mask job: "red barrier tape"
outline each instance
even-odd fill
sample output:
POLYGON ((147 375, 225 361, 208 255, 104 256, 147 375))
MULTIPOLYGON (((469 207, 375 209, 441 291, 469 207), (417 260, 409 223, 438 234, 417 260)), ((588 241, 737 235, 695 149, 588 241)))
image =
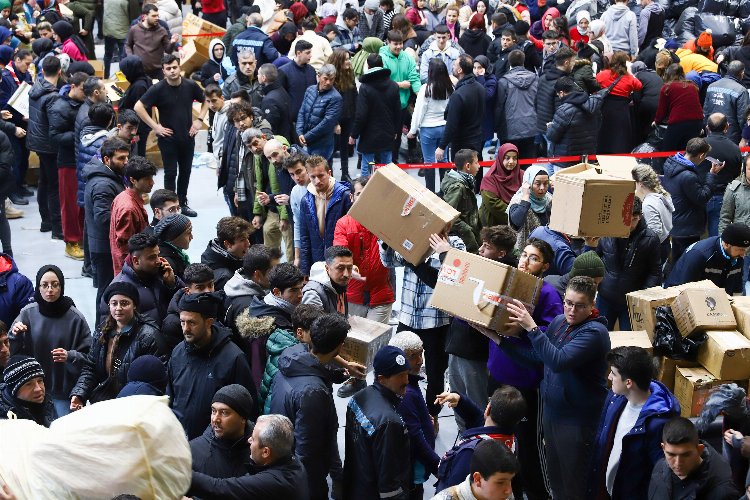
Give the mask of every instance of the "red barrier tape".
POLYGON ((225 32, 219 32, 215 33, 210 33, 190 34, 186 34, 180 35, 184 38, 189 37, 221 37, 227 33, 225 32))
MULTIPOLYGON (((582 162, 582 156, 561 156, 558 157, 522 159, 517 162, 521 165, 527 165, 543 163, 570 162, 582 162)), ((439 163, 427 163, 423 164, 407 163, 402 163, 396 165, 403 169, 420 169, 424 168, 443 169, 451 169, 455 167, 454 163, 443 162, 439 163)), ((620 156, 631 157, 639 159, 648 158, 668 158, 682 151, 669 151, 667 152, 633 153, 606 155, 607 156, 620 156)), ((485 167, 490 167, 494 164, 494 160, 479 162, 480 166, 485 167)), ((739 149, 743 152, 750 152, 750 147, 744 147, 739 149)), ((589 155, 587 159, 592 160, 596 159, 596 155, 589 155)), ((377 164, 376 167, 382 166, 382 164, 377 164)))

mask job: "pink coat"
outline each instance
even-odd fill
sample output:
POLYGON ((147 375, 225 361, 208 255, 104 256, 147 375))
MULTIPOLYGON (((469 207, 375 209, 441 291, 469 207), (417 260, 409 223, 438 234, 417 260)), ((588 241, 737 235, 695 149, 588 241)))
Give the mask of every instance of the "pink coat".
POLYGON ((87 62, 88 60, 87 56, 83 53, 82 53, 78 47, 71 38, 62 43, 61 52, 66 54, 70 57, 71 61, 82 61, 87 62))

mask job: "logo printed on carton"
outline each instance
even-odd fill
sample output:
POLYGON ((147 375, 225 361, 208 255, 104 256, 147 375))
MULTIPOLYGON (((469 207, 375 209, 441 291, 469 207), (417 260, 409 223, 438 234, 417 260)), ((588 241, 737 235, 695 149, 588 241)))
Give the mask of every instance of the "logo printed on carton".
MULTIPOLYGON (((458 284, 460 271, 459 267, 457 265, 451 266, 444 263, 441 267, 437 281, 449 285, 454 285, 458 284)), ((460 260, 456 259, 454 263, 460 265, 460 260)))
POLYGON ((601 210, 597 216, 597 224, 606 224, 610 221, 611 217, 612 197, 609 195, 603 196, 601 210))
POLYGON ((716 300, 712 297, 708 296, 705 300, 706 305, 712 313, 715 310, 716 306, 716 300))
POLYGON ((632 211, 634 203, 635 194, 631 192, 626 198, 623 204, 622 215, 623 225, 630 225, 632 222, 632 211))
POLYGON ((408 196, 404 204, 402 209, 401 216, 405 216, 409 215, 418 202, 417 198, 413 196, 408 196))

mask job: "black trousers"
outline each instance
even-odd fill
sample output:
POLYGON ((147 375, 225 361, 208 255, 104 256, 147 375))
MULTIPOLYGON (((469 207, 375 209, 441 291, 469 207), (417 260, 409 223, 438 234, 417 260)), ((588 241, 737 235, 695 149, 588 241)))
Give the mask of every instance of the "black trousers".
POLYGON ((223 11, 215 13, 211 13, 209 14, 203 13, 203 20, 210 22, 219 26, 222 28, 226 28, 227 24, 227 11, 223 9, 223 11))
POLYGON ((686 237, 676 237, 672 236, 672 264, 674 265, 682 254, 686 251, 689 246, 696 242, 700 240, 700 236, 686 237))
POLYGON ((38 153, 40 164, 37 197, 42 224, 49 223, 52 227, 52 232, 58 234, 62 234, 61 209, 60 204, 59 187, 57 167, 57 154, 38 153))
POLYGON ((158 142, 161 153, 164 166, 164 182, 165 188, 176 192, 179 198, 181 206, 187 204, 187 194, 191 171, 195 144, 194 140, 186 141, 167 141, 160 138, 158 142))
POLYGON ((436 396, 444 391, 445 385, 445 373, 448 367, 448 355, 445 349, 447 335, 450 328, 450 324, 435 328, 427 329, 416 329, 409 327, 405 324, 399 323, 396 332, 407 331, 411 331, 418 335, 423 342, 425 369, 427 380, 426 396, 425 397, 429 412, 433 416, 437 416, 440 412, 442 406, 434 404, 436 396))
POLYGON ((341 133, 337 135, 334 135, 334 153, 339 150, 341 164, 342 174, 349 175, 349 146, 348 141, 353 124, 353 119, 348 119, 340 121, 341 133))

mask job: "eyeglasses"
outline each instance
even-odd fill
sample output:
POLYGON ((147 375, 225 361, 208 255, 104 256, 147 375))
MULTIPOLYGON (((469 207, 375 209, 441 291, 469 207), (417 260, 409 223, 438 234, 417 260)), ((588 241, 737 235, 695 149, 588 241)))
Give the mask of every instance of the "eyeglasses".
POLYGON ((529 255, 524 252, 522 252, 519 258, 519 260, 526 260, 531 263, 534 264, 540 263, 542 262, 537 256, 533 255, 529 255))
POLYGON ((567 299, 566 299, 562 302, 564 302, 564 306, 570 309, 571 308, 577 310, 582 310, 590 306, 587 304, 579 303, 575 303, 567 299))
POLYGON ((52 282, 50 283, 40 283, 39 287, 43 289, 45 289, 56 290, 60 288, 60 283, 58 282, 52 282))

